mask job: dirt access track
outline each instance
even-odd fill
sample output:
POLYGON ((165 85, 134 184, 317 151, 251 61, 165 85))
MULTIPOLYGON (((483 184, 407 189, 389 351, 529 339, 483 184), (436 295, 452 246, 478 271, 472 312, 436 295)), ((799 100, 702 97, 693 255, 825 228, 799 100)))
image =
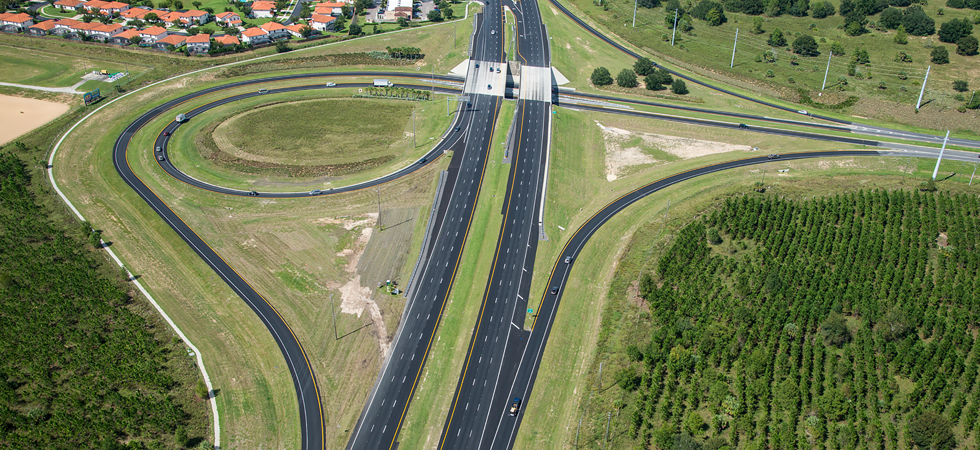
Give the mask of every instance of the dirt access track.
POLYGON ((65 113, 70 109, 69 104, 3 95, 0 95, 0 121, 3 125, 0 129, 0 145, 5 144, 43 125, 65 113))

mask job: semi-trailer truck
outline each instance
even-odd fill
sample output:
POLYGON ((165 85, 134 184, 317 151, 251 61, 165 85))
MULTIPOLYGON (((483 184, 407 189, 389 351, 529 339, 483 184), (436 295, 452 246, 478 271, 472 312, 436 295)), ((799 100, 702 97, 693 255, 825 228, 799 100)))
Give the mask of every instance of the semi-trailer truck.
POLYGON ((389 87, 393 86, 393 83, 386 79, 374 79, 374 87, 389 87))

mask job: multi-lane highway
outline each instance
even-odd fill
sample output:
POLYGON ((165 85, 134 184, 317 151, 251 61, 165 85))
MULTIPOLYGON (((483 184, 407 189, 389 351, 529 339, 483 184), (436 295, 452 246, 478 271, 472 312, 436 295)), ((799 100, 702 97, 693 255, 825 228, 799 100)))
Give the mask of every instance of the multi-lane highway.
POLYGON ((473 44, 464 90, 470 105, 462 151, 454 155, 450 169, 456 173, 454 182, 446 186, 449 196, 439 224, 435 228, 431 249, 413 290, 387 358, 348 443, 347 449, 390 449, 397 446, 396 441, 414 392, 417 387, 450 290, 453 284, 473 217, 476 200, 480 192, 492 135, 503 97, 506 72, 503 62, 502 11, 490 1, 482 14, 477 16, 473 44))

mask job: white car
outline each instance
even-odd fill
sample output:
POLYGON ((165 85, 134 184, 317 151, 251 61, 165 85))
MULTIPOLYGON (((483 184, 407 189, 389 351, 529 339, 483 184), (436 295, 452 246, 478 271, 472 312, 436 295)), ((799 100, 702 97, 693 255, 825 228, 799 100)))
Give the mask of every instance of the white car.
POLYGON ((798 113, 805 115, 809 115, 808 111, 806 110, 799 110, 798 113))
POLYGON ((336 83, 334 82, 327 82, 326 85, 326 87, 332 87, 336 86, 336 83))
POLYGON ((491 30, 491 34, 490 32, 491 35, 495 35, 495 30, 491 30))

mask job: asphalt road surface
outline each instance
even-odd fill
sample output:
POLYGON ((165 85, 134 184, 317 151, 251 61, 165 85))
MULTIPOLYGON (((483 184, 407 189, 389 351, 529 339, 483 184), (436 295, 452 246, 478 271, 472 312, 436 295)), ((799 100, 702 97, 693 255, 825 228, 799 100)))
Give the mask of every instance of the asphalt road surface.
MULTIPOLYGON (((397 437, 426 362, 450 290, 454 281, 481 187, 489 152, 489 148, 503 94, 503 86, 484 90, 483 84, 489 74, 487 70, 483 77, 478 73, 469 72, 464 88, 472 104, 467 123, 463 151, 454 155, 449 170, 456 180, 446 185, 449 195, 443 215, 436 229, 431 250, 407 305, 388 356, 348 443, 347 449, 397 449, 397 437)), ((485 70, 504 61, 502 33, 502 9, 491 0, 476 20, 470 70, 485 70), (474 67, 480 62, 485 68, 474 67)))

